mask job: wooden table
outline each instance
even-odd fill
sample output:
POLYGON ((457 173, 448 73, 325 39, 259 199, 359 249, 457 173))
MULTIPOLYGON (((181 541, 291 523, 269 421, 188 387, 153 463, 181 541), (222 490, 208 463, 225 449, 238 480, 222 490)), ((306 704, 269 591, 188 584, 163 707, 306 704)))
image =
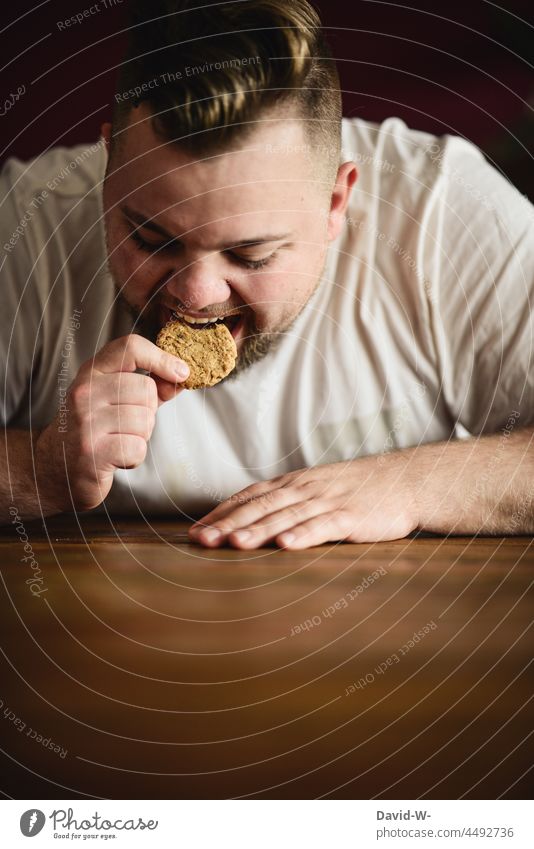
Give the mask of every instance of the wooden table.
POLYGON ((184 525, 168 520, 108 520, 93 515, 26 524, 27 544, 10 529, 0 531, 2 591, 0 709, 2 791, 15 798, 315 798, 526 798, 533 787, 532 635, 534 550, 531 538, 463 539, 417 538, 376 545, 331 545, 293 554, 266 548, 256 552, 210 551, 188 544, 184 525))

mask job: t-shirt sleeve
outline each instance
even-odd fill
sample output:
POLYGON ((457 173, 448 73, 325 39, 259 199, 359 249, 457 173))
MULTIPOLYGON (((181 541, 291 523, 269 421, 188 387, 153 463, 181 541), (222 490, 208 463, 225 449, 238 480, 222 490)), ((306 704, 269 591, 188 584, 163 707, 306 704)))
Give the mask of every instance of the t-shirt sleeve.
POLYGON ((39 332, 42 310, 33 273, 33 241, 31 233, 32 218, 38 214, 38 199, 31 198, 21 201, 22 193, 17 192, 16 182, 19 175, 19 163, 10 159, 0 173, 0 277, 1 297, 0 320, 0 368, 1 392, 0 419, 3 426, 9 426, 28 397, 33 369, 40 357, 39 332))
POLYGON ((494 433, 504 427, 511 416, 518 426, 534 425, 534 327, 532 318, 534 302, 534 209, 527 199, 490 165, 473 145, 457 139, 439 149, 434 144, 434 155, 440 155, 438 183, 432 221, 424 236, 423 259, 425 292, 441 378, 441 391, 454 421, 472 434, 494 433))

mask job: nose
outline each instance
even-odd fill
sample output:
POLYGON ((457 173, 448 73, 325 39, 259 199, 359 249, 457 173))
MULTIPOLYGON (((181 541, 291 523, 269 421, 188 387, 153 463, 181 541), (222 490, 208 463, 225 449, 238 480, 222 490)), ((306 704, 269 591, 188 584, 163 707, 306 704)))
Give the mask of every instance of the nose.
POLYGON ((229 300, 231 293, 231 287, 216 268, 214 263, 208 260, 199 260, 177 271, 167 281, 165 288, 169 296, 176 300, 179 305, 188 309, 199 311, 212 305, 224 303, 229 300))

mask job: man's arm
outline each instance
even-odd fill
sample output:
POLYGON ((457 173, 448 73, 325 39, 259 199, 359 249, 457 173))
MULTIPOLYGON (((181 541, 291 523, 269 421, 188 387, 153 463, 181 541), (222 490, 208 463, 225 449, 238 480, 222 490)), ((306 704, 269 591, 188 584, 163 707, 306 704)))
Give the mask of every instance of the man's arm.
POLYGON ((6 429, 0 447, 0 489, 1 523, 10 521, 9 515, 17 515, 29 520, 56 512, 46 495, 46 490, 39 492, 41 488, 37 485, 34 470, 34 461, 36 445, 41 431, 29 431, 6 429))
POLYGON ((20 518, 29 519, 69 510, 89 510, 100 504, 108 494, 117 468, 133 468, 143 462, 155 423, 156 412, 159 406, 183 390, 182 384, 189 374, 188 366, 176 357, 161 350, 154 344, 138 335, 131 334, 107 343, 91 360, 83 364, 68 390, 66 405, 66 423, 59 415, 39 433, 5 428, 5 436, 0 455, 0 523, 10 522, 14 507, 20 518), (147 371, 149 375, 136 373, 140 370, 147 371))
POLYGON ((508 425, 498 434, 454 442, 429 444, 412 449, 414 465, 412 472, 418 529, 437 533, 499 535, 534 534, 534 428, 526 428, 514 430, 508 425))
POLYGON ((251 549, 273 540, 282 548, 299 549, 331 541, 371 542, 400 538, 418 530, 447 534, 534 534, 534 428, 513 429, 513 417, 500 434, 458 441, 428 444, 380 455, 293 472, 271 481, 255 484, 223 502, 191 528, 190 534, 193 541, 212 547, 228 542, 238 548, 251 549))

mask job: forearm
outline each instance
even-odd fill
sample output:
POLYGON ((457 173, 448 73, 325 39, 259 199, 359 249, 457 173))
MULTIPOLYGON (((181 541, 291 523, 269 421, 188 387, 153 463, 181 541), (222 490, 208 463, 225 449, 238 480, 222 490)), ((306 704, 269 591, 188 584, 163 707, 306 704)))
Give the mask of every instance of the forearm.
POLYGON ((24 520, 30 520, 60 512, 47 484, 47 475, 42 463, 38 457, 39 451, 37 445, 41 432, 37 430, 29 431, 6 428, 4 432, 4 438, 0 443, 0 524, 11 523, 15 515, 24 520))
POLYGON ((423 445, 409 450, 411 454, 407 467, 420 529, 437 533, 470 534, 534 534, 534 428, 514 429, 512 418, 506 428, 494 435, 446 443, 423 445))

